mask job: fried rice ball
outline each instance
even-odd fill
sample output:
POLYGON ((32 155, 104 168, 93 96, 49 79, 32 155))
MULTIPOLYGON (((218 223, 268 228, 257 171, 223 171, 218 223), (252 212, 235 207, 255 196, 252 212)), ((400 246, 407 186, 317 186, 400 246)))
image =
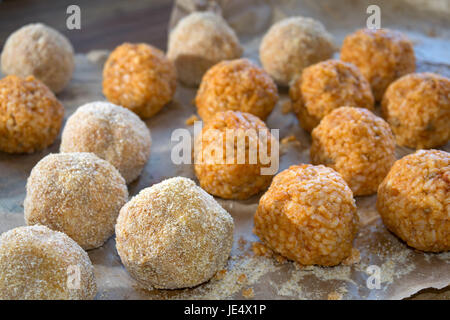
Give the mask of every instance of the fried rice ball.
POLYGON ((1 60, 2 72, 7 75, 16 75, 24 78, 31 75, 40 80, 46 85, 55 93, 62 91, 67 85, 71 79, 74 68, 74 53, 73 48, 70 42, 66 37, 56 30, 50 27, 40 23, 25 25, 10 35, 5 43, 1 56, 1 60))
POLYGON ((274 24, 265 35, 262 40, 259 50, 260 60, 265 70, 274 78, 276 82, 282 85, 289 85, 291 81, 301 74, 304 68, 321 61, 326 60, 331 58, 335 50, 332 35, 328 33, 323 25, 318 21, 311 18, 299 17, 291 17, 282 20, 274 24))
POLYGON ((51 154, 43 158, 32 170, 26 186, 26 197, 24 201, 24 208, 25 220, 28 225, 42 224, 54 230, 64 232, 79 244, 85 250, 100 247, 114 232, 114 226, 120 209, 126 202, 128 198, 128 193, 125 181, 118 171, 108 162, 91 153, 62 153, 58 154, 51 154))
POLYGON ((299 77, 291 84, 289 92, 293 108, 301 125, 305 130, 310 131, 319 124, 321 119, 335 109, 344 106, 352 106, 374 110, 374 99, 368 82, 361 73, 354 65, 338 60, 327 60, 311 66, 304 69, 301 76, 299 77))
POLYGON ((383 98, 382 105, 382 112, 383 116, 390 125, 395 135, 397 144, 401 146, 405 146, 417 149, 426 148, 431 148, 444 145, 450 140, 450 79, 433 73, 414 73, 402 77, 390 85, 383 98))
POLYGON ((403 34, 397 31, 386 29, 361 29, 347 36, 344 40, 341 50, 340 56, 341 60, 352 63, 356 65, 369 82, 376 101, 381 101, 383 95, 389 84, 404 75, 415 71, 415 58, 413 45, 409 39, 403 34))
POLYGON ((174 289, 192 287, 207 281, 226 265, 232 247, 234 226, 233 219, 215 200, 190 179, 181 177, 175 177, 161 182, 143 190, 122 208, 116 225, 117 249, 123 263, 131 275, 145 288, 174 289))
POLYGON ((221 61, 235 59, 241 57, 243 50, 233 29, 229 27, 226 21, 220 16, 211 12, 193 12, 179 21, 175 28, 171 31, 169 36, 167 57, 175 64, 179 78, 184 84, 191 86, 195 86, 199 84, 205 72, 211 67, 221 61))
POLYGON ((97 290, 93 266, 86 252, 72 239, 63 233, 51 230, 44 226, 26 226, 16 228, 3 233, 0 237, 0 300, 90 300, 95 297, 97 290))
POLYGON ((198 113, 202 119, 206 121, 214 117, 215 113, 228 110, 245 112, 253 114, 264 120, 270 114, 278 100, 278 93, 276 85, 267 73, 247 59, 237 59, 239 60, 224 61, 219 63, 210 69, 208 71, 203 78, 196 96, 196 104, 198 113))
POLYGON ((113 103, 122 106, 131 110, 137 114, 142 118, 150 118, 162 109, 164 105, 171 101, 176 89, 176 73, 174 64, 166 58, 163 52, 156 48, 143 43, 138 44, 124 43, 116 48, 110 55, 105 64, 103 71, 103 93, 108 100, 113 103))
POLYGON ((270 187, 260 200, 254 217, 255 233, 269 248, 287 258, 303 265, 335 266, 351 254, 353 240, 356 234, 358 221, 355 202, 351 190, 339 174, 332 169, 321 165, 317 166, 305 164, 290 167, 275 176, 270 187))
POLYGON ((115 166, 127 183, 134 181, 141 173, 150 156, 151 137, 150 132, 145 123, 135 114, 129 110, 111 103, 98 101, 89 103, 79 107, 75 113, 68 119, 62 134, 61 146, 60 147, 61 152, 91 152, 115 166))
POLYGON ((387 174, 395 161, 395 140, 389 125, 381 118, 364 108, 342 107, 333 111, 322 119, 319 125, 312 131, 312 143, 310 151, 310 156, 312 164, 323 164, 336 170, 348 184, 355 196, 361 196, 376 193, 379 185, 387 174))
POLYGON ((264 122, 252 114, 230 111, 216 113, 212 119, 205 124, 200 135, 196 137, 194 153, 195 173, 202 188, 211 194, 226 199, 246 199, 266 189, 270 183, 274 173, 272 169, 276 160, 272 156, 272 152, 277 146, 277 141, 270 133, 264 122), (266 155, 267 159, 262 158, 261 153, 266 155))
POLYGON ((450 251, 450 153, 439 150, 420 150, 412 154, 408 155, 397 161, 378 189, 377 208, 387 228, 410 246, 419 250, 433 252, 450 251))
POLYGON ((51 91, 40 81, 31 76, 24 79, 14 75, 10 75, 0 80, 0 150, 9 153, 31 153, 42 150, 52 144, 56 138, 61 127, 64 114, 64 108, 51 91))

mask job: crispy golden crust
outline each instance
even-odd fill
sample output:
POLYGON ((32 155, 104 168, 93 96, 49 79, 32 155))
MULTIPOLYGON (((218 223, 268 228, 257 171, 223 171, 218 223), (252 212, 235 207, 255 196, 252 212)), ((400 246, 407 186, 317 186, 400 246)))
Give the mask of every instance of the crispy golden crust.
POLYGON ((278 100, 278 94, 276 85, 267 73, 262 69, 255 65, 247 59, 236 59, 238 60, 224 61, 219 63, 212 67, 204 76, 196 96, 197 111, 201 118, 206 121, 212 118, 217 112, 230 110, 250 113, 255 115, 264 120, 270 114, 278 100))
POLYGON ((341 107, 333 111, 322 119, 319 125, 312 131, 312 143, 310 151, 311 160, 313 164, 323 164, 330 167, 339 172, 351 189, 355 196, 375 194, 379 185, 387 174, 395 161, 395 140, 389 125, 382 119, 366 109, 349 107, 341 107))
POLYGON ((377 208, 387 228, 412 247, 425 251, 437 252, 450 250, 450 153, 438 150, 420 150, 415 153, 404 157, 396 162, 378 189, 377 208))
POLYGON ((127 108, 138 114, 142 118, 149 118, 161 110, 164 105, 171 101, 176 89, 176 72, 173 63, 167 59, 162 51, 149 45, 142 43, 138 44, 124 43, 116 48, 110 55, 104 66, 103 73, 103 93, 108 100, 113 103, 127 108))
POLYGON ((331 266, 336 265, 351 254, 352 248, 352 243, 357 231, 357 219, 355 202, 351 190, 339 174, 332 169, 324 166, 315 166, 307 165, 292 166, 275 176, 269 189, 260 200, 254 219, 256 235, 271 249, 287 258, 298 262, 304 265, 316 265, 331 266))
POLYGON ((322 24, 318 21, 311 18, 297 17, 290 17, 282 20, 274 24, 269 30, 263 38, 259 50, 260 59, 264 68, 274 79, 278 83, 282 85, 289 85, 289 83, 302 73, 303 69, 322 60, 330 59, 335 51, 332 35, 328 33, 322 24))
POLYGON ((395 135, 397 144, 400 145, 418 149, 423 148, 432 148, 446 144, 450 138, 450 79, 433 73, 416 73, 404 76, 390 85, 383 98, 382 105, 383 116, 389 123, 395 135))
POLYGON ((62 123, 64 112, 64 108, 54 95, 43 83, 31 76, 24 79, 18 77, 14 75, 10 75, 0 80, 0 150, 9 153, 30 153, 44 149, 53 143, 59 132, 62 123))
POLYGON ((380 29, 376 30, 366 29, 361 29, 352 34, 348 35, 344 40, 341 50, 340 60, 352 63, 356 65, 369 82, 376 101, 381 101, 384 93, 389 84, 404 75, 415 71, 415 58, 413 46, 406 36, 399 32, 387 29, 380 29))
POLYGON ((292 101, 292 106, 302 127, 309 131, 318 125, 321 119, 335 109, 344 106, 352 106, 374 110, 374 100, 369 84, 358 69, 352 64, 336 60, 328 60, 316 64, 304 69, 301 76, 291 84, 289 94, 292 101))
POLYGON ((255 163, 251 163, 249 159, 249 148, 257 147, 259 139, 258 130, 262 130, 267 132, 267 148, 269 156, 272 144, 278 143, 270 134, 264 122, 251 114, 231 111, 217 113, 214 118, 207 122, 203 128, 201 136, 197 137, 196 141, 195 156, 195 173, 200 183, 201 187, 211 194, 227 199, 246 199, 266 189, 270 183, 273 175, 265 175, 261 174, 261 169, 270 165, 262 165, 259 152, 255 163), (244 163, 238 163, 238 145, 237 141, 240 136, 245 136, 247 129, 252 142, 246 140, 245 147, 245 156, 244 163), (234 150, 233 163, 226 163, 226 148, 227 142, 229 148, 234 150), (227 130, 239 137, 236 141, 227 138, 227 130), (215 153, 213 154, 218 148, 222 148, 222 158, 215 153))
POLYGON ((89 300, 95 297, 97 290, 92 264, 86 252, 74 241, 65 234, 51 230, 44 226, 28 226, 16 228, 4 233, 0 237, 0 300, 89 300))

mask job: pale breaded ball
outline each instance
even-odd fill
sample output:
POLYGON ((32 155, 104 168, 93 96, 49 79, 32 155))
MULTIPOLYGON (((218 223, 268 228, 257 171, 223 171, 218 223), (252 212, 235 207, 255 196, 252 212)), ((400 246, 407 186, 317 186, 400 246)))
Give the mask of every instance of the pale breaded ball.
POLYGON ((212 66, 221 61, 235 59, 241 57, 243 50, 235 33, 228 25, 226 21, 220 16, 211 12, 193 12, 179 21, 175 28, 170 33, 168 43, 168 49, 167 56, 176 66, 178 76, 181 81, 187 85, 194 86, 199 84, 205 72, 212 66))
POLYGON ((168 60, 162 51, 149 45, 142 43, 138 44, 124 43, 116 48, 109 56, 104 66, 103 73, 103 93, 108 100, 113 103, 122 106, 131 110, 137 114, 142 118, 149 118, 161 110, 163 106, 171 101, 176 89, 176 74, 175 67, 172 62, 168 60))
POLYGON ((344 106, 352 106, 374 110, 374 99, 368 82, 354 65, 337 60, 328 60, 316 64, 304 69, 301 76, 291 83, 289 94, 292 102, 292 107, 298 118, 301 125, 305 130, 310 131, 319 124, 321 119, 335 109, 344 106))
POLYGON ((378 189, 377 208, 386 227, 413 248, 424 251, 437 252, 450 250, 450 153, 439 150, 420 150, 415 153, 404 157, 396 162, 378 189))
POLYGON ((409 39, 403 34, 397 31, 386 29, 379 29, 375 30, 369 29, 361 29, 347 36, 344 40, 341 50, 340 56, 341 60, 352 63, 357 66, 363 75, 370 83, 374 97, 376 101, 381 101, 383 95, 389 84, 404 75, 415 71, 415 58, 413 45, 409 39))
POLYGON ((357 231, 357 225, 358 221, 355 202, 351 190, 339 174, 332 169, 321 165, 317 166, 304 164, 290 167, 275 176, 270 187, 260 200, 254 217, 255 233, 269 248, 287 258, 303 265, 311 265, 334 266, 350 255, 352 248, 352 243, 357 231))
POLYGON ((326 60, 331 58, 335 50, 332 35, 328 33, 323 25, 318 21, 311 18, 299 17, 291 17, 282 20, 274 24, 265 35, 262 40, 259 50, 260 60, 265 70, 274 78, 276 82, 282 85, 289 85, 291 81, 301 74, 304 68, 321 61, 326 60))
POLYGON ((232 247, 234 225, 232 217, 209 195, 191 180, 183 177, 175 177, 161 182, 143 190, 129 201, 121 210, 116 227, 116 236, 117 249, 123 263, 131 275, 145 288, 174 289, 192 287, 207 281, 226 265, 232 247))
POLYGON ((79 107, 75 113, 68 119, 62 134, 61 146, 60 147, 61 152, 91 152, 115 166, 127 183, 134 181, 141 173, 148 160, 150 155, 151 139, 150 132, 145 123, 135 114, 129 110, 111 103, 98 101, 89 103, 79 107))
POLYGON ((272 149, 277 147, 278 142, 271 134, 265 123, 255 116, 247 113, 227 111, 218 113, 212 119, 205 124, 200 135, 196 137, 194 153, 194 168, 201 187, 211 194, 226 199, 246 199, 266 189, 272 180, 273 174, 269 171, 273 164, 272 149), (263 159, 260 153, 267 154, 268 159, 263 159), (261 153, 257 151, 261 148, 261 153))
POLYGON ((433 73, 414 73, 402 77, 390 85, 383 98, 382 105, 382 112, 383 116, 390 125, 395 135, 396 141, 398 145, 417 149, 426 148, 431 148, 444 145, 450 140, 450 79, 433 73))
POLYGON ((55 29, 40 23, 25 25, 10 35, 5 43, 1 56, 1 60, 2 72, 8 75, 12 74, 21 77, 26 77, 32 75, 47 85, 53 92, 57 93, 63 90, 67 85, 71 79, 74 68, 74 52, 71 44, 67 38, 55 29))
POLYGON ((381 118, 375 115, 367 109, 350 107, 342 107, 335 110, 323 118, 319 125, 312 131, 312 143, 310 151, 311 160, 313 164, 323 164, 332 168, 338 172, 348 184, 355 196, 361 196, 376 193, 379 185, 387 174, 395 161, 395 140, 389 125, 381 118))
POLYGON ((43 83, 31 76, 24 79, 14 75, 10 75, 0 80, 0 150, 9 153, 30 153, 44 149, 53 143, 57 136, 61 127, 64 114, 64 108, 54 95, 43 83))
POLYGON ((54 230, 64 232, 79 244, 85 250, 100 247, 114 232, 114 227, 120 209, 126 202, 128 198, 128 193, 125 181, 118 171, 108 162, 91 153, 62 153, 58 154, 51 154, 43 158, 32 170, 26 186, 26 197, 24 201, 24 208, 25 220, 28 225, 42 224, 54 230))
POLYGON ((97 290, 93 266, 86 252, 74 241, 64 233, 51 230, 44 226, 26 226, 16 228, 3 233, 0 237, 0 300, 90 300, 95 297, 97 290))
POLYGON ((209 69, 203 78, 196 96, 196 104, 198 113, 202 119, 206 121, 214 117, 215 113, 228 110, 246 112, 257 116, 264 121, 272 111, 278 100, 278 93, 276 85, 267 73, 247 59, 236 59, 238 60, 225 61, 221 62, 209 69))

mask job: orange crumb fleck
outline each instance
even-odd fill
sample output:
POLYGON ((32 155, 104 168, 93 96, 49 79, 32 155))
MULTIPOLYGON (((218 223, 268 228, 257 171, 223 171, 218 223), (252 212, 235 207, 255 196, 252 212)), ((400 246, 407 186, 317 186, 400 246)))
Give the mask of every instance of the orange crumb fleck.
POLYGON ((342 298, 342 294, 333 291, 329 293, 327 299, 330 300, 341 300, 342 298))
POLYGON ((238 278, 238 283, 242 284, 246 282, 247 280, 247 276, 244 274, 240 274, 238 278))
POLYGON ((185 124, 188 125, 192 125, 197 121, 199 121, 199 118, 195 115, 191 115, 190 117, 186 119, 185 124))
POLYGON ((352 248, 351 253, 346 259, 344 259, 342 263, 345 265, 351 265, 359 263, 361 258, 360 256, 360 252, 358 249, 354 248, 352 248))
POLYGON ((252 287, 250 287, 242 291, 242 293, 243 297, 249 299, 254 298, 254 291, 252 287))
POLYGON ((226 275, 227 271, 226 269, 221 269, 223 270, 220 270, 216 273, 215 278, 216 280, 220 280, 224 279, 225 275, 226 275))

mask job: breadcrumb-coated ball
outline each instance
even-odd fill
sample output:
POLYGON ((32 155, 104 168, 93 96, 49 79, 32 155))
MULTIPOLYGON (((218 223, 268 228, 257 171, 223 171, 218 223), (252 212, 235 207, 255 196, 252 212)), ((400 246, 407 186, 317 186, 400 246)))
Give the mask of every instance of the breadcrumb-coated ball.
POLYGON ((374 97, 376 101, 381 101, 383 95, 389 84, 398 78, 404 75, 415 71, 415 58, 413 46, 411 42, 405 35, 400 32, 387 29, 361 29, 349 35, 344 39, 340 55, 341 60, 352 63, 356 65, 369 82, 371 86, 374 97))
POLYGON ((284 19, 274 24, 265 35, 262 40, 259 50, 260 60, 265 70, 274 78, 276 82, 282 85, 289 85, 291 81, 301 74, 304 68, 321 61, 326 60, 331 58, 335 50, 332 35, 328 33, 322 23, 311 18, 300 17, 298 16, 284 19))
POLYGON ((89 300, 95 297, 97 290, 93 266, 86 252, 74 241, 64 233, 51 230, 44 226, 26 226, 16 228, 3 233, 0 237, 0 300, 89 300))
POLYGON ((168 60, 162 51, 149 45, 142 43, 137 44, 125 43, 116 48, 110 55, 105 64, 103 71, 103 93, 108 100, 113 103, 122 106, 131 110, 137 114, 142 118, 148 118, 154 115, 162 109, 164 105, 171 101, 176 89, 176 74, 175 67, 172 62, 168 60))
POLYGON ((13 74, 23 78, 32 75, 44 83, 55 93, 62 91, 67 85, 71 79, 74 68, 74 52, 71 44, 67 38, 55 29, 40 23, 25 25, 10 35, 5 43, 1 57, 2 73, 9 75, 13 74))
POLYGON ((310 151, 311 160, 313 164, 323 164, 336 170, 348 184, 355 196, 369 195, 375 193, 395 161, 395 140, 389 125, 381 118, 364 108, 342 107, 333 111, 322 119, 321 123, 312 131, 312 143, 310 151))
POLYGON ((114 227, 120 209, 126 202, 128 198, 128 193, 125 181, 118 171, 108 162, 91 153, 62 153, 58 154, 51 154, 41 159, 32 170, 26 186, 26 197, 24 201, 24 208, 25 220, 28 225, 42 224, 54 230, 64 232, 79 244, 85 250, 100 247, 114 232, 114 227))
POLYGON ((278 100, 278 93, 276 85, 267 73, 247 59, 236 59, 238 60, 224 61, 217 64, 207 71, 203 78, 195 99, 199 116, 206 121, 214 117, 215 113, 228 110, 245 112, 253 114, 264 120, 270 114, 278 100))
POLYGON ((357 231, 358 218, 356 212, 356 207, 352 192, 340 175, 332 169, 321 165, 317 166, 305 164, 290 167, 275 176, 270 187, 260 200, 254 219, 255 233, 269 248, 287 258, 298 262, 303 265, 311 265, 334 266, 350 255, 352 250, 352 243, 357 231))
POLYGON ((437 252, 450 250, 450 153, 439 150, 421 150, 406 156, 396 162, 378 189, 377 208, 386 227, 413 248, 424 251, 437 252))
POLYGON ((397 144, 401 146, 405 146, 417 149, 438 147, 447 143, 450 138, 450 79, 433 73, 414 73, 402 77, 391 84, 388 88, 383 98, 382 105, 382 112, 383 116, 390 125, 395 135, 397 144))
POLYGON ((89 103, 79 107, 75 113, 68 119, 62 134, 61 144, 60 148, 61 152, 91 152, 114 165, 124 178, 127 183, 134 181, 141 173, 150 156, 151 139, 150 132, 145 123, 135 114, 129 110, 111 103, 98 101, 89 103))
POLYGON ((57 136, 61 127, 64 114, 64 109, 62 105, 54 95, 43 83, 31 76, 24 79, 14 75, 10 75, 0 80, 0 150, 9 153, 30 153, 44 149, 53 143, 57 136))
POLYGON ((194 86, 199 84, 205 72, 212 66, 221 61, 235 59, 241 57, 243 50, 234 31, 222 17, 212 12, 193 12, 179 21, 175 28, 170 33, 168 43, 168 50, 167 55, 170 60, 174 62, 179 79, 187 85, 194 86))
POLYGON ((161 182, 143 190, 122 208, 116 226, 116 233, 117 249, 123 263, 132 276, 145 288, 174 289, 192 287, 207 281, 226 265, 232 246, 234 225, 232 217, 209 195, 188 178, 176 177, 161 182))
POLYGON ((200 135, 196 137, 194 153, 195 164, 194 168, 201 187, 209 193, 227 199, 246 199, 266 189, 271 182, 273 174, 269 174, 262 169, 266 168, 268 172, 273 161, 271 152, 277 142, 263 121, 251 114, 232 111, 218 112, 212 119, 205 124, 200 135), (261 153, 266 154, 269 159, 262 159, 261 153))
POLYGON ((291 83, 289 93, 292 103, 292 107, 298 118, 301 125, 305 130, 310 131, 319 124, 321 119, 335 109, 344 106, 352 106, 374 110, 374 100, 369 83, 354 65, 338 60, 327 60, 311 66, 304 69, 300 77, 291 83))

